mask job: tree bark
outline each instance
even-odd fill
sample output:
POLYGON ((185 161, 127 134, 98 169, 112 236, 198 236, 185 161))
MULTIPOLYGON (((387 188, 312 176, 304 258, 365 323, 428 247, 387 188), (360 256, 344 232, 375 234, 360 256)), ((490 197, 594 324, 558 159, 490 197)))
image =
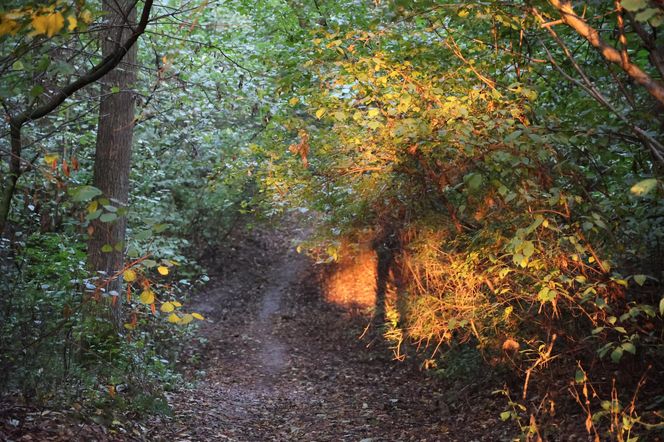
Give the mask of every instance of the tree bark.
MULTIPOLYGON (((102 191, 104 197, 109 199, 114 207, 126 207, 128 201, 130 164, 133 136, 135 105, 135 94, 132 89, 136 80, 137 45, 135 43, 127 52, 122 62, 103 79, 102 86, 102 96, 100 106, 94 169, 93 185, 102 191)), ((93 228, 88 247, 88 261, 90 268, 100 273, 101 282, 111 277, 122 269, 124 258, 126 218, 123 214, 114 221, 105 223, 98 220, 92 223, 93 228), (110 246, 113 251, 103 251, 104 246, 110 246)), ((115 52, 132 33, 136 15, 135 2, 131 0, 103 0, 103 8, 107 18, 108 30, 102 34, 102 52, 104 57, 115 52)), ((121 278, 116 278, 106 285, 107 292, 116 291, 118 297, 111 310, 112 321, 118 328, 121 324, 120 305, 121 278)))

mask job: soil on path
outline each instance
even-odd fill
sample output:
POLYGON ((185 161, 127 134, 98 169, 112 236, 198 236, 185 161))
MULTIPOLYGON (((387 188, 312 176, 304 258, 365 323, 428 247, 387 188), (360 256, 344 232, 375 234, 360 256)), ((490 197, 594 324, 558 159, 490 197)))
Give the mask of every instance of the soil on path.
POLYGON ((200 331, 207 341, 200 353, 203 358, 194 372, 200 380, 194 387, 168 396, 175 416, 156 423, 146 436, 150 440, 204 441, 457 441, 504 440, 508 431, 507 425, 496 422, 498 411, 489 397, 474 397, 484 403, 476 408, 468 399, 452 402, 440 386, 413 365, 393 361, 390 352, 380 346, 368 346, 367 341, 358 339, 369 318, 351 314, 323 301, 319 292, 318 272, 306 257, 295 252, 291 240, 303 232, 287 232, 258 232, 232 239, 233 247, 217 256, 212 287, 194 300, 194 308, 209 318, 200 331))

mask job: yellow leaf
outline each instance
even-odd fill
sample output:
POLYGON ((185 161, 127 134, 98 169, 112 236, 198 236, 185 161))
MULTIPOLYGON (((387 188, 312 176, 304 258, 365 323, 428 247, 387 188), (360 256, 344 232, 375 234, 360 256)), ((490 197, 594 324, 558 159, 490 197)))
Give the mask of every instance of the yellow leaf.
POLYGON ((80 14, 79 18, 86 24, 90 24, 92 21, 92 15, 90 11, 89 10, 85 10, 80 14))
POLYGON ((87 206, 87 212, 89 213, 93 213, 98 209, 98 205, 99 205, 97 200, 93 201, 87 206))
POLYGON ((168 322, 172 323, 176 323, 180 322, 180 318, 174 313, 171 313, 168 318, 168 322))
POLYGON ((176 307, 180 307, 183 305, 180 302, 176 301, 172 301, 172 304, 176 307))
POLYGON ((34 34, 38 35, 44 34, 51 38, 62 29, 64 25, 64 18, 60 12, 57 12, 46 15, 35 15, 32 19, 32 26, 34 29, 34 34))
POLYGON ((204 318, 201 314, 197 313, 192 313, 191 316, 196 319, 200 320, 204 320, 204 318))
POLYGON ((295 97, 294 97, 289 100, 289 104, 292 106, 294 106, 299 102, 299 98, 295 97))
POLYGON ((132 282, 136 280, 137 276, 136 272, 134 270, 128 269, 123 272, 123 278, 125 282, 132 282))
POLYGON ((75 16, 71 15, 67 17, 68 24, 67 29, 69 31, 73 31, 77 26, 77 20, 75 16))
POLYGON ((153 304, 155 300, 155 296, 153 291, 146 289, 141 293, 140 298, 140 302, 144 304, 153 304))
POLYGON ((161 311, 166 313, 173 312, 175 308, 175 306, 170 302, 166 302, 164 303, 163 303, 160 309, 161 311))
POLYGON ((58 160, 59 156, 57 153, 48 153, 50 154, 46 154, 43 158, 45 163, 49 165, 58 160))
POLYGON ((319 119, 326 113, 326 109, 322 108, 321 108, 317 110, 315 114, 316 118, 319 119))
POLYGON ((379 115, 380 111, 379 110, 374 108, 375 109, 370 109, 367 114, 369 118, 372 118, 379 115))
POLYGON ((169 271, 168 267, 163 266, 159 266, 157 269, 160 275, 164 276, 168 275, 169 271))
POLYGON ((125 328, 129 330, 134 330, 136 327, 136 325, 129 323, 125 323, 124 325, 124 329, 125 328))
POLYGON ((180 323, 184 325, 185 325, 193 321, 194 317, 190 314, 186 314, 180 319, 180 323))
POLYGON ((0 16, 0 37, 9 34, 15 34, 18 30, 20 26, 16 21, 9 18, 4 14, 0 16))

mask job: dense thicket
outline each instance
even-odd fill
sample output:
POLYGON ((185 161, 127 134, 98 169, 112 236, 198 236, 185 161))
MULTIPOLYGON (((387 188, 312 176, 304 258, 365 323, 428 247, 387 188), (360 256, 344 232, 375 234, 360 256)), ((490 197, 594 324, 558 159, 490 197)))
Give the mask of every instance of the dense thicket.
POLYGON ((98 3, 63 2, 49 8, 20 2, 5 9, 0 24, 0 95, 8 121, 0 147, 3 207, 9 210, 0 250, 3 366, 11 368, 2 388, 47 400, 65 386, 69 394, 107 398, 99 386, 130 385, 159 394, 155 381, 174 375, 176 340, 194 316, 178 303, 202 275, 194 260, 215 247, 249 210, 263 217, 297 209, 319 226, 315 239, 300 246, 321 262, 333 261, 369 245, 378 257, 379 292, 373 321, 393 344, 397 358, 410 353, 445 377, 456 365, 488 363, 510 368, 522 382, 518 392, 504 391, 510 399, 503 420, 514 419, 526 437, 536 437, 547 416, 546 390, 568 385, 584 416, 589 434, 623 440, 661 428, 662 391, 651 386, 640 408, 634 406, 642 375, 652 386, 661 381, 664 256, 663 142, 664 100, 664 8, 656 0, 624 0, 620 2, 370 2, 172 2, 155 5, 138 46, 130 203, 114 200, 91 185, 99 95, 127 93, 95 81, 38 119, 28 116, 21 124, 22 140, 11 136, 13 118, 33 112, 104 60, 98 38, 105 19, 98 3), (127 241, 102 245, 101 252, 125 254, 125 265, 117 274, 94 274, 85 263, 90 227, 127 217, 127 241), (84 304, 125 297, 119 333, 102 313, 91 314, 84 304), (122 295, 104 281, 125 279, 122 295), (616 370, 618 383, 602 382, 616 370))

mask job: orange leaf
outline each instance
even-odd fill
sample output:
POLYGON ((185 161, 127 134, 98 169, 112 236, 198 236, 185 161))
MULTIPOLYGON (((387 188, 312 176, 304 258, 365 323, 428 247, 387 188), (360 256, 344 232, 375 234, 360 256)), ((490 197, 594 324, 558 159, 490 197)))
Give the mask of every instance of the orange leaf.
POLYGON ((151 311, 154 316, 156 313, 156 308, 154 303, 153 302, 150 306, 151 311))
POLYGON ((130 301, 131 303, 131 294, 132 294, 131 290, 131 286, 129 285, 127 285, 127 291, 126 295, 128 304, 130 301))
POLYGON ((79 169, 79 163, 77 159, 78 158, 74 156, 73 155, 70 159, 72 166, 75 171, 78 171, 79 169))
POLYGON ((114 385, 108 385, 108 392, 111 397, 114 398, 116 394, 116 389, 114 385))
POLYGON ((63 174, 64 172, 65 176, 70 177, 70 171, 69 166, 66 160, 63 159, 62 164, 63 174))

